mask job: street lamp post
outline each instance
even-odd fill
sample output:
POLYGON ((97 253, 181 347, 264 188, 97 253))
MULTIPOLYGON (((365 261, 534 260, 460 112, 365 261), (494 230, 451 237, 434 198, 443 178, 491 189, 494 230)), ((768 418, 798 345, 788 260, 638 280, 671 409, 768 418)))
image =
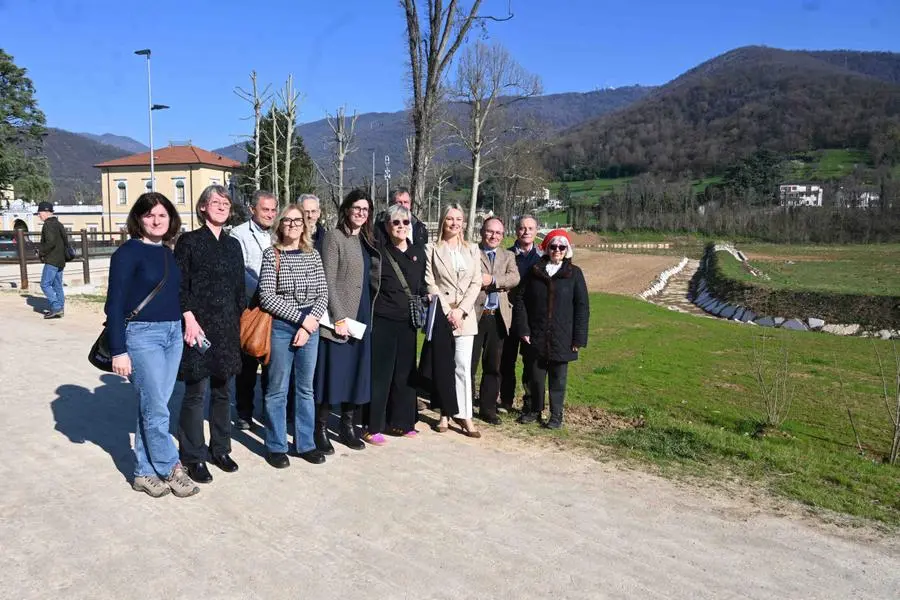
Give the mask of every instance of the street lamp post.
POLYGON ((386 190, 385 189, 386 209, 389 205, 390 185, 391 172, 390 171, 390 159, 388 155, 385 155, 384 160, 385 167, 384 168, 384 175, 386 190))
POLYGON ((154 154, 153 133, 152 112, 155 110, 162 110, 170 107, 166 105, 152 103, 150 61, 151 53, 151 49, 143 49, 133 52, 137 55, 145 56, 147 67, 148 89, 148 114, 150 157, 150 175, 151 191, 156 191, 154 154))

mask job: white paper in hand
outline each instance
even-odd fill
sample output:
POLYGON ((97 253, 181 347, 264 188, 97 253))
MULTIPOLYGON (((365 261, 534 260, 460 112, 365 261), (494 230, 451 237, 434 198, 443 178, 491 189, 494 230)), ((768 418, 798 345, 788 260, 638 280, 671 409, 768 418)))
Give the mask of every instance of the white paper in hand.
MULTIPOLYGON (((344 322, 347 326, 350 336, 356 339, 362 339, 367 328, 366 324, 350 318, 345 318, 344 322)), ((334 325, 327 311, 326 312, 319 321, 320 326, 323 326, 334 331, 334 325)))

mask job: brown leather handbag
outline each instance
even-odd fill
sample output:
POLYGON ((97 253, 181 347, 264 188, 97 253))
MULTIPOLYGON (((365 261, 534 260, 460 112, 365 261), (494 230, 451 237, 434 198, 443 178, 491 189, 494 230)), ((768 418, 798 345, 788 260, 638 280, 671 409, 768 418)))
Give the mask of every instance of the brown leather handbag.
MULTIPOLYGON (((269 364, 271 349, 271 337, 273 318, 271 314, 263 311, 258 302, 258 289, 253 301, 256 306, 244 310, 240 319, 240 344, 243 352, 258 359, 264 365, 269 364)), ((280 267, 280 251, 275 249, 276 286, 277 290, 277 278, 280 267)))

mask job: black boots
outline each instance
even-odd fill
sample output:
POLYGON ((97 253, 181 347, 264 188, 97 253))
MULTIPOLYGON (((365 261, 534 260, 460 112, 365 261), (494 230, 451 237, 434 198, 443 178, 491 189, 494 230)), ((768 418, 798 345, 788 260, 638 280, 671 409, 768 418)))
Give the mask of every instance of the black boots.
POLYGON ((316 447, 316 449, 326 455, 332 455, 335 451, 333 446, 327 436, 327 429, 325 424, 316 423, 314 434, 314 440, 316 447))
POLYGON ((352 450, 363 450, 366 444, 360 439, 357 431, 353 423, 354 419, 355 407, 350 408, 342 408, 341 414, 340 435, 340 441, 352 450))

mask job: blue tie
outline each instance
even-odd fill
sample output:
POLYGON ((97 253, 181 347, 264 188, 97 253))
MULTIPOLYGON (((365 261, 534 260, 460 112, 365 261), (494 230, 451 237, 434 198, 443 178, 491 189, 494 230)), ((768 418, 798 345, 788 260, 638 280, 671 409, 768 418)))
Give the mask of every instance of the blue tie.
MULTIPOLYGON (((492 292, 488 294, 485 306, 485 309, 492 310, 499 308, 499 294, 496 292, 492 292)), ((492 273, 496 254, 494 250, 490 250, 486 252, 491 266, 492 273)))

